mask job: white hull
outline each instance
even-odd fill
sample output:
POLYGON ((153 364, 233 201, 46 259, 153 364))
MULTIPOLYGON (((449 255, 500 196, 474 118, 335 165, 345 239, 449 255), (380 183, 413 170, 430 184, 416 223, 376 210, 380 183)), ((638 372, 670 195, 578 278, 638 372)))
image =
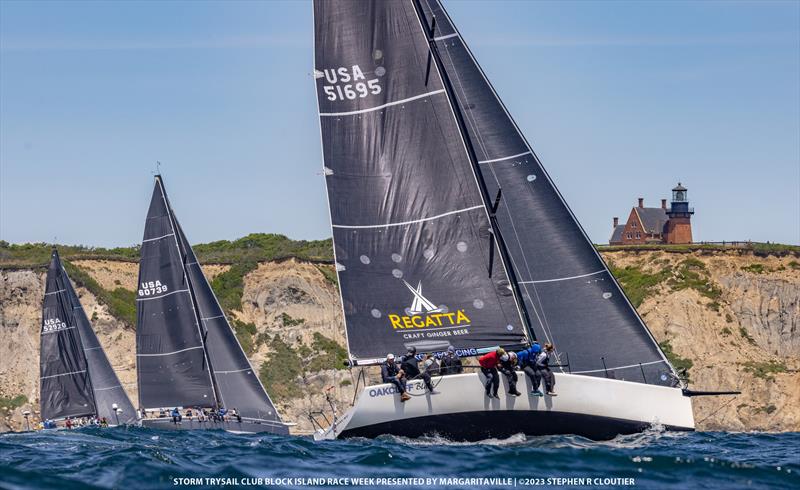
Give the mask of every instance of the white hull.
POLYGON ((619 434, 639 432, 654 424, 662 425, 669 430, 694 430, 691 398, 683 396, 681 389, 587 376, 556 373, 555 397, 530 395, 530 381, 522 372, 518 372, 519 379, 517 389, 524 394, 518 397, 508 395, 506 378, 501 375, 500 399, 488 398, 484 395, 483 375, 472 373, 433 378, 439 394, 433 395, 427 393, 421 380, 409 382, 409 391, 413 398, 403 404, 390 383, 365 387, 354 406, 326 430, 315 434, 316 440, 356 437, 375 437, 384 433, 412 437, 435 433, 456 440, 479 440, 491 437, 506 437, 516 433, 532 435, 561 434, 578 434, 594 439, 610 439, 619 434))

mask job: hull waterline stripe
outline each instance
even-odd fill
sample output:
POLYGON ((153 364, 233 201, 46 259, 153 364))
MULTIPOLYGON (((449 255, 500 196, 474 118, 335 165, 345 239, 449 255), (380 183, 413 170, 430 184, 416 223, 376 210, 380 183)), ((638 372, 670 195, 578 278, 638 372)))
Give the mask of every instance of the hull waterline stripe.
POLYGON ((606 272, 604 268, 604 270, 602 270, 590 273, 579 275, 567 277, 551 279, 544 280, 528 281, 520 281, 519 284, 534 284, 554 282, 564 281, 574 279, 586 277, 606 272))
POLYGON ((252 368, 247 368, 243 369, 228 371, 219 371, 215 370, 214 373, 217 374, 229 374, 242 372, 247 371, 252 371, 252 368))
POLYGON ((657 360, 659 361, 654 361, 638 364, 627 365, 625 366, 609 367, 605 369, 601 369, 582 371, 573 371, 569 374, 582 374, 600 372, 614 370, 624 369, 655 364, 665 363, 665 360, 657 360))
POLYGON ((401 226, 439 219, 446 216, 477 209, 482 209, 484 205, 478 205, 467 208, 457 210, 426 218, 402 222, 373 225, 331 225, 335 228, 357 229, 376 228, 380 228, 396 226, 401 226))
POLYGON ((54 375, 42 377, 40 377, 40 381, 42 379, 46 379, 71 375, 76 374, 84 373, 87 371, 85 370, 81 370, 79 371, 71 372, 54 375))
POLYGON ((156 241, 167 237, 174 236, 174 232, 169 234, 158 237, 149 239, 144 239, 142 240, 143 244, 145 242, 156 241))
POLYGON ((192 347, 176 351, 166 353, 146 354, 137 354, 137 357, 150 357, 165 356, 172 355, 192 350, 201 349, 203 349, 203 346, 195 346, 197 347, 192 347))
POLYGON ((517 154, 500 158, 486 160, 482 160, 477 163, 481 164, 492 163, 506 160, 523 156, 531 154, 531 151, 528 151, 517 154))
POLYGON ((436 37, 435 36, 434 41, 439 41, 455 37, 459 37, 459 34, 457 33, 452 33, 452 34, 436 37))
POLYGON ((45 296, 50 295, 57 294, 66 291, 66 289, 62 289, 48 293, 45 293, 45 296))
POLYGON ((405 99, 393 102, 391 102, 372 108, 345 112, 331 113, 320 113, 319 115, 323 117, 340 116, 354 115, 359 114, 376 111, 387 107, 402 104, 441 93, 444 93, 444 89, 429 92, 405 99))
POLYGON ((154 297, 144 298, 137 298, 136 301, 143 301, 157 299, 163 298, 170 295, 182 292, 189 292, 189 289, 182 289, 184 290, 179 290, 173 291, 163 295, 154 297))

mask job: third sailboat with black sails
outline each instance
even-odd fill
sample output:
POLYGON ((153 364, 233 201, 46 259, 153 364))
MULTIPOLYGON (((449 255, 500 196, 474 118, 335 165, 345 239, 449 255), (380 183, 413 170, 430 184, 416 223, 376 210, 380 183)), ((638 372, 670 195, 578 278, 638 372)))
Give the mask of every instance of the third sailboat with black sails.
POLYGON ((289 425, 283 422, 236 338, 171 207, 161 176, 157 174, 142 241, 137 300, 137 328, 136 337, 139 402, 146 416, 141 422, 145 426, 166 429, 194 429, 219 428, 234 432, 288 434, 289 425), (220 408, 229 411, 224 421, 214 416, 204 421, 197 416, 204 410, 219 413, 220 408), (179 422, 170 415, 176 408, 181 417, 179 422), (233 415, 234 408, 239 417, 233 415))
POLYGON ((314 2, 315 69, 325 173, 351 366, 377 365, 389 353, 401 353, 413 346, 420 352, 440 353, 453 346, 461 356, 474 356, 502 347, 510 350, 537 340, 555 343, 565 368, 556 373, 559 397, 512 396, 504 389, 499 399, 483 397, 483 377, 474 371, 436 379, 438 394, 427 393, 420 380, 408 383, 412 399, 403 403, 390 385, 365 386, 351 409, 315 436, 319 439, 393 434, 413 437, 431 433, 469 440, 525 434, 574 433, 597 439, 643 430, 655 423, 674 430, 694 430, 691 400, 673 368, 611 274, 506 109, 438 0, 393 0, 389 1, 319 0, 314 2))

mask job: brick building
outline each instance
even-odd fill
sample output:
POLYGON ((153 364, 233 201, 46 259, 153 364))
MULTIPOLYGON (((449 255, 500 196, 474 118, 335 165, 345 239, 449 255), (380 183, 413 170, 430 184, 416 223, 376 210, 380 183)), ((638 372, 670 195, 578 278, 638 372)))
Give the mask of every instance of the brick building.
POLYGON ((668 244, 681 244, 692 243, 691 216, 694 212, 693 208, 688 206, 688 190, 679 183, 676 187, 672 189, 672 201, 668 208, 666 199, 661 199, 661 206, 652 208, 644 206, 644 198, 639 198, 637 206, 632 208, 626 223, 620 225, 618 216, 613 218, 613 230, 609 245, 668 244))

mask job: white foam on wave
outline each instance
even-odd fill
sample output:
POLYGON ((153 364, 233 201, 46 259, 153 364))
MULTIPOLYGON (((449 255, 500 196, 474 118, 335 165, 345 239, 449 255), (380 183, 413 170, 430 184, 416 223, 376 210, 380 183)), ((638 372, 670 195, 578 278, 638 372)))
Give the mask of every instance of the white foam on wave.
POLYGON ((386 439, 396 442, 412 446, 474 446, 478 445, 495 446, 513 446, 528 443, 528 438, 524 434, 519 433, 503 439, 491 438, 474 442, 460 441, 454 441, 440 435, 436 434, 425 436, 418 438, 412 438, 397 436, 385 436, 386 439))

